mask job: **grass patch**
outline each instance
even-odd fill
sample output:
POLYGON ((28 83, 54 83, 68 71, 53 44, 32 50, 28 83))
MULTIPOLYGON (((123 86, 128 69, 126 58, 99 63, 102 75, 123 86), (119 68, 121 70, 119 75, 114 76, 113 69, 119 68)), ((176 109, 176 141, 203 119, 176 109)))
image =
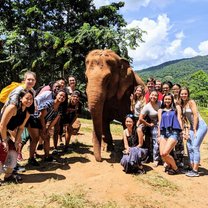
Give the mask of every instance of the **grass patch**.
POLYGON ((199 110, 200 114, 207 124, 208 124, 208 109, 204 107, 199 107, 199 110))
POLYGON ((161 202, 157 200, 152 200, 151 197, 147 196, 148 197, 144 196, 140 196, 136 195, 132 196, 130 194, 127 198, 127 200, 128 200, 130 204, 129 204, 128 208, 136 208, 134 207, 139 208, 166 208, 166 207, 163 202, 161 202))
MULTIPOLYGON (((93 127, 92 120, 88 119, 79 119, 82 125, 81 126, 81 131, 87 133, 91 133, 93 129, 93 127)), ((122 125, 112 122, 110 125, 110 127, 112 135, 117 136, 121 136, 123 131, 123 129, 122 125)))
POLYGON ((139 174, 139 176, 134 176, 141 182, 149 185, 156 191, 160 191, 160 192, 165 194, 166 195, 170 195, 177 191, 179 191, 179 187, 175 184, 171 182, 159 174, 154 171, 150 171, 152 172, 148 172, 148 174, 142 176, 142 178, 139 174))
POLYGON ((91 208, 118 208, 119 206, 114 202, 109 201, 105 203, 99 203, 93 202, 88 200, 85 193, 82 190, 78 193, 79 192, 71 194, 70 193, 62 195, 58 195, 54 194, 49 198, 49 203, 48 201, 47 207, 66 208, 84 208, 82 207, 91 208))

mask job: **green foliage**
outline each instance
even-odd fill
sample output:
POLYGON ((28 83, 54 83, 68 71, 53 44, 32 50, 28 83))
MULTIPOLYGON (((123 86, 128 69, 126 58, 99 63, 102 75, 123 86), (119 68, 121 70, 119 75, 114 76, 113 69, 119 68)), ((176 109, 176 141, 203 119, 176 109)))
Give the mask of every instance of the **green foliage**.
POLYGON ((138 40, 142 41, 141 37, 143 32, 139 28, 127 29, 123 29, 127 24, 118 10, 124 6, 123 2, 114 3, 96 9, 92 0, 77 0, 71 1, 65 0, 61 1, 55 0, 40 1, 28 0, 21 1, 17 0, 5 0, 0 2, 0 31, 3 38, 3 45, 0 56, 0 76, 2 87, 13 81, 19 81, 19 74, 21 74, 27 69, 35 72, 39 75, 38 80, 38 84, 46 83, 61 76, 65 77, 71 74, 77 77, 79 84, 85 83, 85 78, 84 74, 85 68, 84 61, 85 57, 89 51, 97 48, 101 49, 108 48, 113 50, 119 54, 131 60, 128 54, 127 47, 135 48, 138 44, 138 40))
POLYGON ((198 103, 207 103, 208 99, 208 56, 198 56, 193 58, 188 59, 184 59, 167 62, 160 65, 139 71, 137 71, 140 76, 145 80, 149 77, 153 77, 162 81, 170 80, 172 83, 176 83, 189 87, 191 95, 192 98, 198 101, 198 103))

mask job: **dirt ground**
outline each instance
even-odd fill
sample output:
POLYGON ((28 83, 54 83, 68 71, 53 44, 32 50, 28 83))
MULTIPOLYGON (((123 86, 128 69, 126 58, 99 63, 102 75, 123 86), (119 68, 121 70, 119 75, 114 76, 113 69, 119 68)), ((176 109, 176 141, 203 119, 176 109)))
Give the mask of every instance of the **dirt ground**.
MULTIPOLYGON (((26 165, 27 171, 21 175, 23 179, 22 184, 3 184, 0 188, 1 207, 88 207, 137 207, 150 208, 173 207, 177 208, 182 207, 184 208, 197 207, 203 208, 208 207, 208 146, 208 134, 201 147, 202 153, 202 157, 200 169, 200 177, 190 178, 183 175, 170 176, 163 172, 163 166, 158 166, 157 168, 153 168, 152 162, 145 165, 147 172, 145 175, 136 175, 126 174, 122 171, 122 167, 119 163, 121 156, 119 144, 121 144, 120 136, 118 134, 114 135, 116 146, 115 152, 112 154, 103 151, 102 154, 103 161, 100 163, 96 162, 92 153, 92 139, 90 129, 92 124, 83 124, 78 135, 73 136, 72 140, 73 144, 71 147, 74 150, 66 154, 60 153, 56 158, 56 162, 48 163, 41 162, 40 167, 36 168, 26 165)), ((27 147, 24 147, 24 158, 28 158, 27 147)), ((38 151, 38 154, 43 154, 43 151, 38 151)), ((28 162, 23 160, 22 165, 28 162)))

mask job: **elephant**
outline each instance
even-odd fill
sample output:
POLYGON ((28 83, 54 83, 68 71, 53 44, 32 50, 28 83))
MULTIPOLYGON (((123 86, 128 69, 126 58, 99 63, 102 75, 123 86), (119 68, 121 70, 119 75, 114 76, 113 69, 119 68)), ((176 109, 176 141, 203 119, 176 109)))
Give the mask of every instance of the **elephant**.
POLYGON ((88 102, 88 108, 90 112, 93 124, 93 150, 96 161, 100 162, 102 161, 101 154, 101 149, 102 141, 107 144, 107 150, 112 150, 114 146, 113 143, 113 139, 110 130, 110 124, 114 119, 120 121, 124 125, 125 116, 130 112, 130 96, 133 92, 135 86, 139 84, 145 86, 144 82, 142 80, 132 69, 128 61, 122 58, 111 50, 107 49, 104 50, 96 49, 89 52, 85 59, 85 64, 86 68, 85 73, 87 81, 86 90, 88 102))

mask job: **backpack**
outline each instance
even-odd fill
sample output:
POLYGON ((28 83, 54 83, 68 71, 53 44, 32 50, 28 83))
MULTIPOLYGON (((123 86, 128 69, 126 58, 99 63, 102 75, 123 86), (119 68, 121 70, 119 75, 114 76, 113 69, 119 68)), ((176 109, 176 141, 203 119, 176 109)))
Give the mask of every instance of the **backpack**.
POLYGON ((23 83, 13 82, 9 85, 8 85, 1 90, 0 95, 0 102, 5 103, 7 100, 9 96, 9 95, 16 87, 21 86, 25 86, 25 84, 23 83))

